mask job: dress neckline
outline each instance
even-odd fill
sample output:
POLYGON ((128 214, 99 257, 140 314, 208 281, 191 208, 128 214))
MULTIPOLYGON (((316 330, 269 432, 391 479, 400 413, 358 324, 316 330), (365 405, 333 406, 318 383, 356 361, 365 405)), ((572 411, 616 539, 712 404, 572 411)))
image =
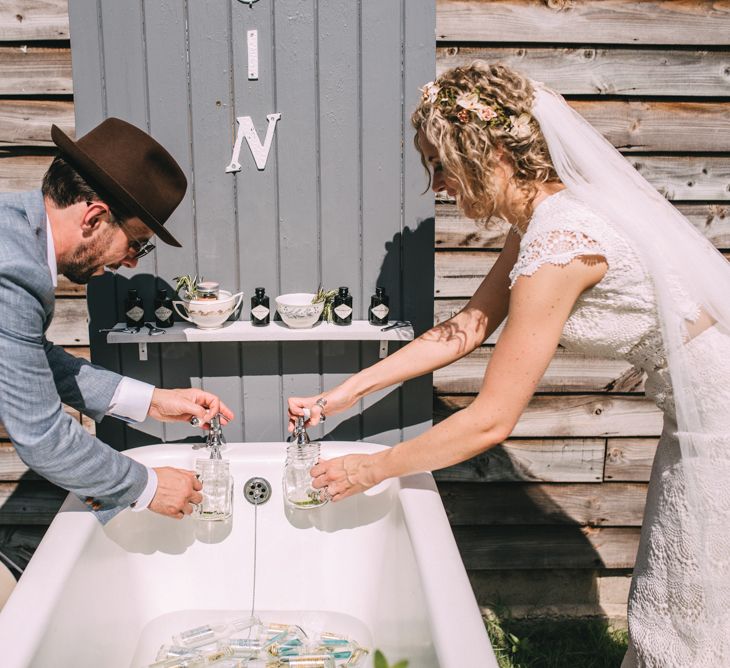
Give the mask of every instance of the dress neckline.
POLYGON ((564 188, 544 197, 535 207, 528 223, 527 228, 523 231, 515 224, 511 224, 511 229, 522 239, 524 236, 539 210, 547 203, 552 200, 553 201, 560 195, 568 192, 568 188, 564 188))

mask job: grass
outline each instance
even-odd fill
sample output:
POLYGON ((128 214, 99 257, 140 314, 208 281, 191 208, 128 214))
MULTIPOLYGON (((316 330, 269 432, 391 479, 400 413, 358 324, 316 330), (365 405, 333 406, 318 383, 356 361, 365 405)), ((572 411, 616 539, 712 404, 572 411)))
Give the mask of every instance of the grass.
POLYGON ((500 668, 609 668, 619 668, 627 648, 628 641, 626 631, 614 629, 604 620, 515 620, 501 609, 486 616, 485 622, 500 668))

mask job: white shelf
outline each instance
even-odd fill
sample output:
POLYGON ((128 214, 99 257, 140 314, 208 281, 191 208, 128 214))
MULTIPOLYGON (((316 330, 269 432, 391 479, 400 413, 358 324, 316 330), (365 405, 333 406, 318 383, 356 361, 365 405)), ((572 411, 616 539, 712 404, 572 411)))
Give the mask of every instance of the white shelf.
MULTIPOLYGON (((256 341, 314 341, 329 340, 352 341, 379 341, 381 345, 380 351, 381 357, 387 355, 387 341, 409 341, 414 339, 413 327, 409 326, 397 328, 383 332, 380 326, 374 326, 363 320, 353 320, 351 325, 341 326, 329 323, 320 323, 309 329, 291 329, 281 322, 273 321, 267 326, 255 327, 248 321, 237 321, 228 323, 217 329, 203 329, 184 323, 176 323, 170 328, 165 329, 165 334, 151 336, 148 329, 144 328, 138 333, 108 332, 106 342, 114 344, 138 344, 140 348, 140 359, 147 359, 146 344, 185 342, 203 343, 207 342, 256 341)), ((123 328, 125 323, 118 323, 116 327, 123 328)))

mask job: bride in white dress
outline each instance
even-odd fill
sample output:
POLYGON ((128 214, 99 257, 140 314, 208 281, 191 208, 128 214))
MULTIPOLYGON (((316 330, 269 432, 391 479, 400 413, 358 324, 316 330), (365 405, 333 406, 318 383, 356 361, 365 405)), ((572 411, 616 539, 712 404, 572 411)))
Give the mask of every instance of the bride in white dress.
POLYGON ((499 216, 513 225, 496 264, 463 310, 384 360, 318 396, 288 400, 291 420, 310 408, 313 422, 351 407, 366 394, 447 365, 478 347, 506 319, 479 393, 471 405, 418 436, 377 455, 353 455, 321 462, 312 469, 315 487, 326 488, 335 501, 367 489, 386 478, 446 467, 473 457, 508 438, 559 345, 592 356, 624 359, 647 374, 646 392, 664 412, 664 426, 653 468, 629 601, 629 649, 622 667, 730 667, 730 534, 727 523, 730 519, 730 429, 730 271, 724 259, 558 96, 502 65, 475 64, 447 71, 423 89, 423 99, 413 115, 417 146, 430 172, 434 191, 448 191, 467 215, 480 221, 499 216))

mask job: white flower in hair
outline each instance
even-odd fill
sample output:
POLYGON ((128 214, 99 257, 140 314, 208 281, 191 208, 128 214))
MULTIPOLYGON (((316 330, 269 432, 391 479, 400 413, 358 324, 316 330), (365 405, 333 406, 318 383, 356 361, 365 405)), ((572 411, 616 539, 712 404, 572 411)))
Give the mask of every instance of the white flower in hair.
POLYGON ((531 122, 531 117, 529 113, 524 113, 517 116, 511 116, 511 126, 508 132, 517 139, 521 139, 530 135, 532 131, 531 122))
POLYGON ((432 104, 436 102, 438 98, 440 91, 440 87, 431 81, 424 86, 420 89, 423 95, 423 99, 427 101, 432 104))
POLYGON ((467 93, 461 92, 456 99, 456 104, 461 107, 468 110, 476 110, 484 105, 480 102, 478 93, 474 92, 467 93))

